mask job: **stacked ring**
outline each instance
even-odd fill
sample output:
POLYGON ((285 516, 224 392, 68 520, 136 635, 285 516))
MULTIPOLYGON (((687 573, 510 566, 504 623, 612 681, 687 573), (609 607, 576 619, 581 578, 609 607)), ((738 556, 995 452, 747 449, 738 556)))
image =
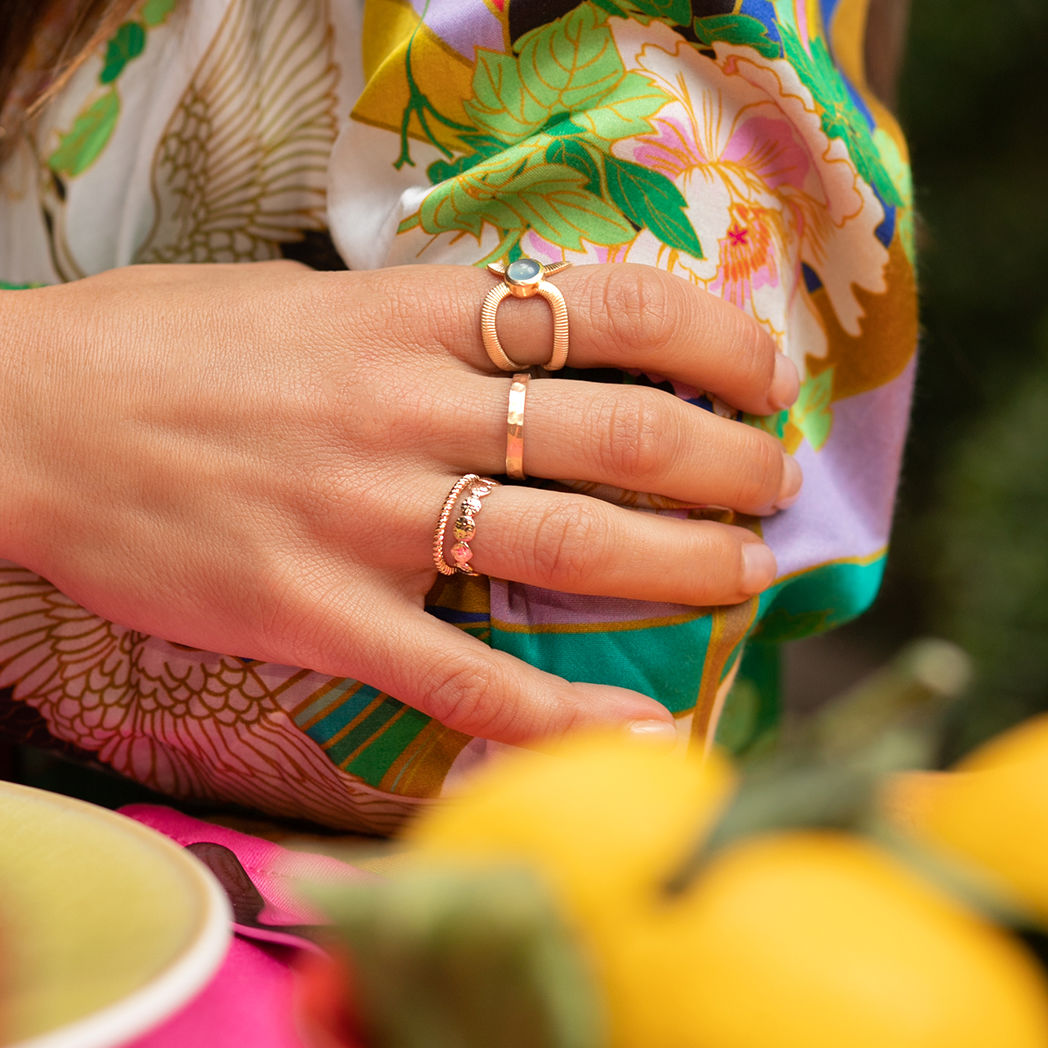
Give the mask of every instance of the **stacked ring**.
POLYGON ((483 478, 476 474, 466 474, 455 483, 445 500, 438 521, 433 542, 433 561, 439 573, 450 576, 457 572, 468 575, 479 574, 468 565, 474 554, 469 545, 476 532, 475 516, 482 508, 481 499, 499 484, 491 478, 483 478), (453 534, 456 541, 450 550, 454 563, 449 563, 444 556, 447 526, 460 497, 462 499, 460 513, 453 526, 453 534))
POLYGON ((554 318, 554 335, 551 355, 543 367, 549 371, 559 370, 567 362, 568 346, 568 315, 563 296, 556 286, 544 279, 570 266, 571 262, 565 261, 544 264, 533 258, 524 257, 515 260, 507 266, 500 263, 489 264, 488 268, 491 273, 502 278, 502 282, 488 292, 483 300, 481 312, 481 330, 484 347, 491 361, 502 370, 517 372, 526 366, 508 358, 499 340, 496 327, 496 316, 499 305, 508 296, 523 298, 539 295, 549 303, 554 318))
POLYGON ((524 412, 530 372, 523 371, 514 374, 510 385, 507 415, 507 426, 505 464, 505 474, 512 479, 522 480, 527 478, 523 467, 524 433, 524 412))

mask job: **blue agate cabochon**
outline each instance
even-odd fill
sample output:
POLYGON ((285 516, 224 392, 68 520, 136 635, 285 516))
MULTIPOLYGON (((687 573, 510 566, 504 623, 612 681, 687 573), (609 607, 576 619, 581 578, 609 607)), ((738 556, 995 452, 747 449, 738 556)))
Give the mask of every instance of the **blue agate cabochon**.
POLYGON ((510 263, 506 270, 505 275, 510 281, 520 283, 530 281, 541 275, 543 268, 542 264, 533 258, 521 258, 510 263))

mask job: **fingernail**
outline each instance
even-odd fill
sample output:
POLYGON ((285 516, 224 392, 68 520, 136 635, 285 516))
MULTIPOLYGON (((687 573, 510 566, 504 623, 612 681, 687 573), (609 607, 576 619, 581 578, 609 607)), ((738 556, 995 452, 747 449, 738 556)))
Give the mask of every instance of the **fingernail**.
POLYGON ((784 509, 793 504, 799 496, 803 481, 803 473, 798 463, 792 455, 784 454, 784 465, 779 495, 775 504, 775 509, 784 509))
POLYGON ((776 560, 770 548, 762 542, 747 542, 742 547, 742 569, 741 586, 743 591, 752 595, 765 590, 774 580, 777 570, 776 560))
POLYGON ((658 720, 642 720, 630 722, 627 727, 631 737, 663 743, 675 743, 677 739, 677 731, 675 723, 658 720))
POLYGON ((799 394, 800 386, 799 372, 793 362, 784 354, 780 352, 775 356, 772 382, 769 391, 769 401, 774 408, 779 411, 789 408, 796 400, 799 394))

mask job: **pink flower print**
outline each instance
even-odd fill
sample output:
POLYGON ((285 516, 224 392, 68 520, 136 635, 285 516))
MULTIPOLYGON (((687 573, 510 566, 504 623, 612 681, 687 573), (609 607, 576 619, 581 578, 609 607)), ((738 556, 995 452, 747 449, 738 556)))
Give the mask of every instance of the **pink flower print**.
POLYGON ((774 246, 777 212, 745 203, 732 204, 730 216, 731 222, 718 244, 721 266, 716 280, 710 285, 710 289, 742 309, 748 309, 755 289, 778 283, 778 265, 774 246))
POLYGON ((673 180, 688 202, 688 212, 705 254, 701 259, 665 247, 643 230, 626 252, 629 259, 666 267, 740 307, 758 319, 802 368, 807 355, 820 356, 826 353, 826 335, 811 299, 807 277, 816 273, 843 328, 856 334, 863 316, 854 289, 883 290, 887 253, 874 235, 884 213, 872 191, 859 176, 842 143, 825 136, 813 98, 790 65, 781 59, 767 59, 753 49, 716 44, 714 58, 693 49, 670 29, 655 22, 646 27, 613 18, 615 38, 627 67, 644 74, 673 100, 653 117, 654 132, 616 143, 615 154, 652 167, 673 180))

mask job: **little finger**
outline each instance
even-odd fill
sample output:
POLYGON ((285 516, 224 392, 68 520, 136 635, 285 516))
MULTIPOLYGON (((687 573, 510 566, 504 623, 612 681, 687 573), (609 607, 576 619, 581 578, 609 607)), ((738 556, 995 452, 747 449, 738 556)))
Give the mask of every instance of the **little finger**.
POLYGON ((617 725, 642 737, 676 737, 672 715, 654 699, 628 689, 585 683, 574 683, 538 669, 506 653, 497 650, 418 609, 376 604, 368 609, 367 635, 382 638, 362 665, 354 666, 355 675, 457 731, 515 745, 590 726, 617 725))

